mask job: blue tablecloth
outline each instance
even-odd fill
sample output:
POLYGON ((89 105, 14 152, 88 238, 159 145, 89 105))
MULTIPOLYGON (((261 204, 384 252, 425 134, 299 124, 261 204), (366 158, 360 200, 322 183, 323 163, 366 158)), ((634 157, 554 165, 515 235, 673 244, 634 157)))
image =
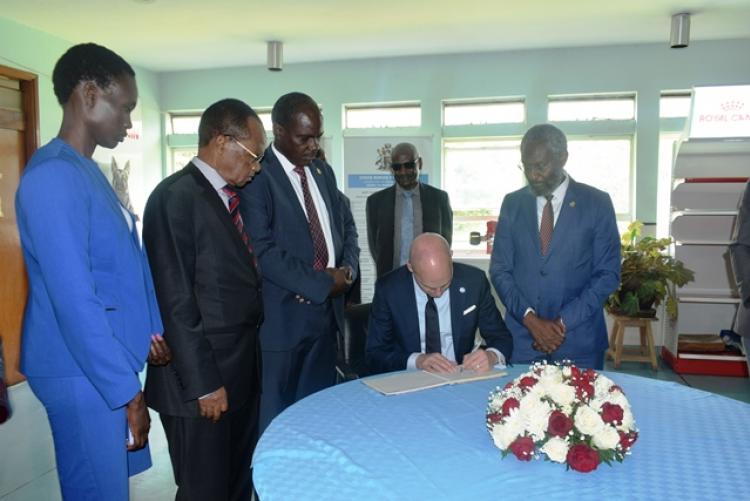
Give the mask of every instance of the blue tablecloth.
POLYGON ((262 436, 254 456, 254 483, 261 501, 342 500, 472 500, 549 499, 594 500, 629 499, 731 500, 750 499, 750 405, 681 385, 616 373, 604 373, 624 389, 633 409, 640 435, 629 458, 611 467, 604 464, 588 475, 566 470, 564 465, 544 461, 522 462, 512 456, 502 459, 485 427, 485 409, 489 392, 526 369, 514 368, 504 378, 428 390, 397 396, 384 396, 356 381, 330 388, 302 400, 278 416, 262 436))

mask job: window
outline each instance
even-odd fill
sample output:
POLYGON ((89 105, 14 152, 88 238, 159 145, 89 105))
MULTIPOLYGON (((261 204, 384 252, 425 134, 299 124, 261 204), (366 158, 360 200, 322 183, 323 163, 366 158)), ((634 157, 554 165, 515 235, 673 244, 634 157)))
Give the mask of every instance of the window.
POLYGON ((171 128, 171 134, 198 134, 198 131, 200 119, 202 112, 191 114, 170 114, 169 116, 171 128))
POLYGON ((345 127, 351 129, 378 128, 415 127, 421 127, 421 106, 417 103, 413 104, 403 104, 389 105, 369 106, 349 105, 345 106, 345 127))
POLYGON ((193 157, 197 155, 198 151, 197 147, 195 148, 171 148, 171 168, 170 173, 173 173, 181 169, 191 161, 193 157))
POLYGON ((525 183, 523 172, 517 168, 520 161, 520 138, 489 138, 487 139, 465 139, 445 140, 443 148, 444 164, 444 188, 449 194, 454 215, 453 226, 453 248, 456 256, 486 256, 486 245, 473 246, 469 242, 470 232, 477 231, 482 235, 486 234, 486 222, 497 220, 501 203, 505 195, 522 187, 525 183))
POLYGON ((660 118, 686 118, 690 115, 692 95, 690 91, 682 91, 680 92, 664 92, 661 94, 659 111, 660 118))
POLYGON ((480 102, 471 102, 447 101, 443 103, 443 117, 445 126, 462 125, 476 125, 510 123, 525 123, 525 102, 522 98, 514 100, 500 100, 480 102))
POLYGON ((630 120, 635 120, 635 95, 598 95, 596 96, 550 96, 548 108, 548 119, 553 122, 568 121, 630 120))

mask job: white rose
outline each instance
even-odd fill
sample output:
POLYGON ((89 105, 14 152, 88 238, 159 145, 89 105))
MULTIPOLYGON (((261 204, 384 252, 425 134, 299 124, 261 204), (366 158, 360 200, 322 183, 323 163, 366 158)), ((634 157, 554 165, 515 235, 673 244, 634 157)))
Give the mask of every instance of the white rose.
POLYGON ((491 434, 495 446, 502 450, 507 450, 512 442, 518 437, 518 434, 513 431, 510 427, 498 423, 493 426, 491 434))
POLYGON ((508 433, 518 436, 523 432, 524 428, 524 422, 521 414, 518 408, 513 408, 515 409, 511 409, 509 415, 505 418, 504 423, 504 427, 508 429, 508 433))
POLYGON ((600 429, 605 425, 598 413, 593 409, 587 405, 583 405, 577 409, 574 419, 574 425, 583 434, 592 436, 599 432, 600 429))
POLYGON ((565 378, 569 378, 571 376, 572 372, 570 367, 568 366, 566 366, 562 368, 562 374, 565 378))
POLYGON ((609 393, 610 388, 614 385, 614 382, 605 376, 599 375, 596 379, 594 383, 595 396, 598 398, 605 398, 609 393))
POLYGON ((548 403, 530 394, 520 401, 520 412, 524 424, 524 428, 530 433, 535 441, 541 440, 544 438, 548 424, 549 416, 552 412, 552 408, 548 403))
POLYGON ((553 401, 560 406, 567 406, 572 404, 575 399, 575 389, 571 386, 564 383, 558 383, 549 388, 548 394, 553 401))
POLYGON ((593 444, 597 447, 602 450, 614 449, 619 442, 620 438, 619 434, 615 428, 606 424, 597 432, 593 436, 593 444))
POLYGON ((635 426, 635 421, 632 412, 629 408, 623 408, 623 418, 621 423, 618 427, 619 430, 626 431, 631 431, 635 426))
POLYGON ((566 439, 557 437, 553 437, 545 443, 541 450, 552 461, 560 463, 565 463, 569 447, 569 445, 566 439))

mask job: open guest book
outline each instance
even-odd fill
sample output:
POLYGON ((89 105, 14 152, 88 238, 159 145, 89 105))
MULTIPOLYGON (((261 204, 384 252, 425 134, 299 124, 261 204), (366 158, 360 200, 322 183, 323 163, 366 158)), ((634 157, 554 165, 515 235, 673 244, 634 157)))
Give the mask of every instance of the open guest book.
POLYGON ((458 384, 501 377, 508 374, 504 371, 495 369, 487 372, 463 371, 450 374, 437 374, 424 371, 405 371, 381 377, 362 379, 361 381, 368 386, 385 395, 395 395, 448 385, 458 384))

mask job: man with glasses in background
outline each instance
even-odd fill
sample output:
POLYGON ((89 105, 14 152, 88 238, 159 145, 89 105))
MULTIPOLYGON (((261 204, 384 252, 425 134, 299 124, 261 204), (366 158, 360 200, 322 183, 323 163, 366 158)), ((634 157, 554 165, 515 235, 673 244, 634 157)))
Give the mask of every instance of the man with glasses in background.
POLYGON ((208 107, 200 118, 198 155, 183 169, 162 181, 151 194, 145 209, 143 234, 150 261, 167 339, 173 354, 172 362, 163 367, 149 366, 145 392, 148 405, 159 412, 166 436, 179 500, 250 500, 252 491, 251 460, 258 435, 260 387, 260 354, 258 330, 262 317, 261 284, 252 247, 240 213, 239 189, 251 181, 259 171, 266 140, 263 126, 255 111, 237 99, 224 99, 208 107))
POLYGON ((410 246, 415 237, 424 232, 433 232, 442 235, 450 246, 452 239, 453 215, 448 194, 440 189, 419 182, 419 174, 422 168, 422 159, 419 155, 416 147, 410 143, 399 143, 392 149, 390 167, 395 180, 394 185, 369 196, 366 203, 366 211, 368 243, 371 254, 375 262, 378 278, 408 262, 410 246))
POLYGON ((603 309, 607 297, 619 287, 620 271, 620 242, 613 205, 608 194, 585 184, 576 182, 563 170, 568 158, 567 141, 563 132, 550 124, 540 124, 528 130, 521 142, 522 167, 529 185, 507 195, 502 203, 490 266, 490 275, 495 288, 506 309, 505 321, 514 338, 513 363, 529 363, 539 360, 557 361, 569 359, 581 367, 601 369, 608 344, 603 309))

